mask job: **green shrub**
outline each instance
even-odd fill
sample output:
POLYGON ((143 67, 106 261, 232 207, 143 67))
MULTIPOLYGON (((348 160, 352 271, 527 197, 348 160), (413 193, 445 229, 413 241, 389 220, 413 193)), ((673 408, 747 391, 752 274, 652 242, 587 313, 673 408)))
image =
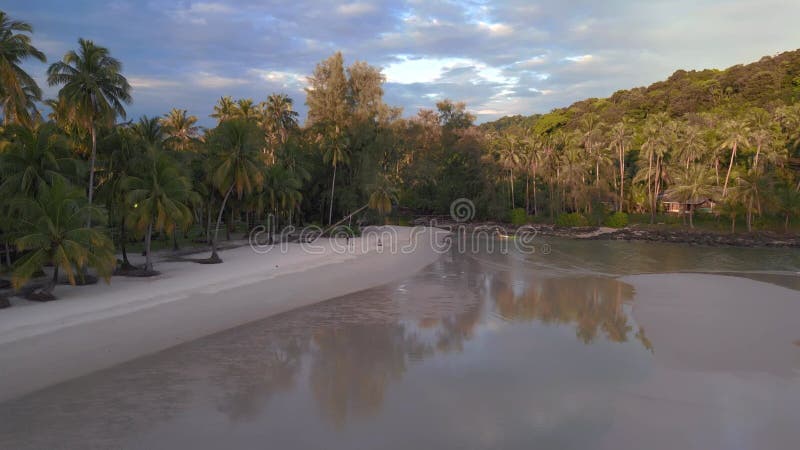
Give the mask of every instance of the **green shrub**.
POLYGON ((526 212, 524 208, 516 208, 511 210, 510 215, 510 222, 514 225, 524 225, 527 221, 527 216, 526 212))
POLYGON ((604 221, 604 225, 608 227, 615 228, 623 228, 629 224, 629 218, 627 214, 623 212, 616 212, 607 216, 604 221))
POLYGON ((559 215, 556 221, 556 225, 563 227, 585 227, 589 225, 588 219, 580 213, 576 212, 572 213, 567 213, 559 215))

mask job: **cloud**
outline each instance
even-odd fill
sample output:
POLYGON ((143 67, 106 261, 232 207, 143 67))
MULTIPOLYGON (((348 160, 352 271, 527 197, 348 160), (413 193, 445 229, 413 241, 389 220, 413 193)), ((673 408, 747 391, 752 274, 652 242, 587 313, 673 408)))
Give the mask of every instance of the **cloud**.
MULTIPOLYGON (((588 97, 607 96, 617 90, 647 84, 665 78, 678 69, 722 68, 798 47, 800 32, 794 18, 800 16, 800 3, 781 0, 682 0, 654 2, 574 0, 560 3, 537 0, 460 1, 400 0, 357 1, 344 4, 333 0, 296 0, 292 2, 253 0, 174 1, 90 0, 80 2, 8 0, 3 7, 11 16, 34 24, 34 42, 45 51, 50 62, 61 58, 66 51, 75 47, 78 36, 93 39, 121 60, 136 90, 130 114, 161 114, 173 106, 195 108, 191 112, 205 119, 219 95, 247 96, 262 101, 271 91, 282 91, 292 96, 301 114, 305 114, 303 86, 315 64, 340 49, 349 65, 357 59, 384 68, 386 99, 412 116, 419 107, 433 107, 435 101, 446 97, 467 102, 483 121, 507 114, 543 112, 588 97)), ((29 61, 24 66, 42 81, 47 65, 29 61)))

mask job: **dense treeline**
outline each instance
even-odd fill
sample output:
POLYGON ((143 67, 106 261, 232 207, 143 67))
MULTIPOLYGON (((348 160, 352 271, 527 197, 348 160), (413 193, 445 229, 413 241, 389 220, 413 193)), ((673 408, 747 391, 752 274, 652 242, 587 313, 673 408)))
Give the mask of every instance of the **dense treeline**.
POLYGON ((444 100, 406 120, 401 110, 384 103, 382 70, 358 61, 346 67, 340 52, 319 63, 307 80, 308 117, 301 126, 291 98, 276 92, 261 100, 220 98, 210 116, 218 121, 213 128, 199 127, 197 117, 178 107, 159 117, 127 118, 125 108, 133 99, 121 64, 108 49, 86 40, 47 68, 47 83, 59 89, 57 99, 43 99, 41 89, 19 65, 30 60, 45 62, 45 56, 30 43, 31 27, 0 12, 0 205, 4 265, 13 269, 13 283, 19 288, 49 265, 55 267, 51 283, 32 295, 47 299, 61 274, 74 284, 87 278, 87 267, 104 277, 115 273, 141 275, 155 273, 151 256, 154 239, 176 246, 187 239, 209 244, 210 256, 202 262, 222 262, 217 251, 220 238, 248 231, 274 217, 278 226, 374 222, 389 214, 447 213, 453 199, 468 198, 476 204, 478 218, 526 222, 570 217, 572 223, 601 222, 613 212, 658 214, 664 196, 685 202, 709 197, 718 203, 717 211, 733 221, 744 217, 748 228, 757 227, 761 218, 776 217, 788 226, 800 213, 798 159, 800 129, 800 50, 724 71, 678 72, 664 83, 616 93, 608 99, 591 99, 543 115, 507 117, 478 127, 465 104, 444 100), (144 249, 145 266, 135 268, 128 260, 128 246, 144 249))

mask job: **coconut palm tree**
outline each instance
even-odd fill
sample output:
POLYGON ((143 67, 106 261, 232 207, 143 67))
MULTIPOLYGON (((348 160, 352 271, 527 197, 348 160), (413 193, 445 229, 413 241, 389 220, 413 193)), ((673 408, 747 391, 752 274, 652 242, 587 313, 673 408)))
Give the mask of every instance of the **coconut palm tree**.
POLYGON ((91 40, 78 39, 79 49, 76 51, 70 51, 65 54, 62 60, 51 65, 48 70, 48 85, 61 87, 58 94, 68 107, 73 120, 89 132, 91 140, 91 149, 89 169, 88 204, 93 205, 94 185, 98 126, 110 126, 118 116, 124 119, 126 114, 123 104, 131 103, 130 86, 127 80, 122 74, 122 64, 111 56, 107 48, 95 45, 91 40))
MULTIPOLYGON (((684 203, 688 203, 710 197, 714 194, 713 179, 713 175, 704 165, 695 163, 679 172, 675 175, 674 184, 664 193, 684 203)), ((693 222, 694 208, 689 210, 689 223, 691 228, 694 228, 693 222)))
POLYGON ((44 63, 46 59, 44 54, 31 44, 31 39, 29 34, 33 32, 31 25, 25 22, 13 20, 4 12, 0 10, 0 105, 3 115, 3 125, 14 123, 31 124, 31 110, 36 110, 34 101, 41 100, 41 91, 35 80, 20 66, 24 61, 31 58, 44 63))
POLYGON ((270 155, 271 162, 275 163, 275 156, 277 149, 287 143, 290 131, 296 129, 298 125, 297 121, 298 113, 293 110, 293 103, 291 98, 284 94, 273 93, 268 97, 267 101, 261 104, 262 114, 261 125, 264 130, 267 147, 266 148, 270 155))
POLYGON ((333 169, 333 175, 331 187, 331 191, 329 213, 329 225, 332 224, 332 219, 334 200, 335 186, 337 169, 338 165, 349 163, 349 154, 347 146, 347 140, 337 125, 332 132, 324 139, 324 149, 323 160, 327 163, 332 165, 333 169))
POLYGON ((800 193, 787 184, 787 185, 779 187, 776 192, 777 202, 777 212, 784 216, 784 230, 787 234, 789 231, 790 217, 800 217, 800 193))
POLYGON ((213 113, 209 116, 218 120, 218 124, 224 121, 234 118, 236 115, 237 106, 232 97, 228 96, 224 96, 219 99, 217 103, 213 108, 213 113))
POLYGON ((41 185, 53 183, 56 178, 67 180, 76 176, 79 169, 78 162, 71 157, 66 140, 59 132, 58 128, 52 123, 40 123, 30 127, 19 125, 11 125, 6 130, 6 135, 11 138, 5 152, 0 155, 0 172, 3 181, 0 185, 0 193, 8 199, 19 194, 31 196, 35 195, 41 185))
POLYGON ((217 237, 223 214, 230 196, 235 192, 240 200, 244 194, 250 194, 260 189, 264 182, 264 173, 260 156, 260 133, 256 125, 249 121, 241 119, 230 119, 222 122, 210 135, 211 167, 210 177, 214 186, 219 192, 223 196, 212 240, 212 254, 208 262, 218 263, 222 261, 217 252, 217 237))
POLYGON ((625 161, 625 156, 630 144, 631 138, 629 129, 624 122, 618 122, 611 130, 609 146, 615 150, 618 163, 619 173, 619 194, 618 211, 622 213, 624 202, 625 161))
POLYGON ((58 281, 59 271, 63 270, 71 284, 76 284, 76 275, 87 266, 95 269, 100 276, 109 279, 116 262, 112 243, 108 236, 96 229, 84 226, 91 221, 86 216, 91 216, 96 222, 102 220, 102 215, 100 210, 89 205, 84 194, 60 178, 56 178, 52 185, 45 184, 41 185, 35 199, 21 199, 18 206, 20 227, 24 232, 16 241, 17 249, 26 253, 15 265, 12 280, 13 286, 18 289, 46 264, 52 264, 54 268, 51 282, 35 296, 42 300, 54 299, 52 293, 58 281))
POLYGON ((234 117, 246 120, 256 121, 259 119, 260 113, 259 109, 252 99, 248 98, 237 99, 235 110, 234 117))
POLYGON ((191 182, 181 174, 175 162, 171 160, 167 154, 155 148, 151 148, 148 153, 147 160, 143 173, 137 177, 129 176, 125 181, 125 188, 127 192, 127 203, 133 206, 129 214, 129 218, 139 233, 144 234, 146 259, 144 270, 149 273, 153 272, 153 266, 151 254, 151 239, 153 231, 163 231, 169 235, 178 227, 188 226, 192 220, 192 214, 189 205, 199 200, 199 196, 193 191, 191 182))
POLYGON ((737 177, 736 182, 740 200, 745 207, 747 228, 748 232, 752 231, 753 212, 757 212, 761 215, 762 207, 762 199, 764 194, 770 190, 771 178, 754 170, 750 170, 747 174, 737 177))
POLYGON ((745 147, 750 145, 751 131, 747 125, 740 120, 731 119, 723 125, 722 142, 720 148, 731 149, 729 164, 723 187, 722 195, 723 199, 727 194, 729 180, 737 153, 739 147, 745 147))
POLYGON ((377 183, 373 184, 370 188, 371 192, 369 197, 368 206, 375 211, 381 216, 385 216, 391 212, 393 203, 397 202, 397 191, 390 179, 384 175, 380 175, 377 183))
POLYGON ((163 130, 167 137, 166 142, 171 148, 177 151, 185 151, 189 150, 199 137, 199 128, 196 124, 199 119, 195 116, 187 114, 187 110, 183 109, 174 108, 160 120, 163 130))

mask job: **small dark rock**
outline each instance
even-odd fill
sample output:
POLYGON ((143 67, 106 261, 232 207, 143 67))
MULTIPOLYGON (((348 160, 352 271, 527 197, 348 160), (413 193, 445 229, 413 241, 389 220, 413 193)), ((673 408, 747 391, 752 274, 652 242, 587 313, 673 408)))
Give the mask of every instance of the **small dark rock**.
POLYGON ((11 304, 8 298, 4 296, 0 296, 0 309, 2 309, 7 308, 11 306, 11 304))
POLYGON ((27 300, 39 302, 46 302, 53 301, 57 299, 53 294, 45 291, 34 291, 24 295, 27 300))

